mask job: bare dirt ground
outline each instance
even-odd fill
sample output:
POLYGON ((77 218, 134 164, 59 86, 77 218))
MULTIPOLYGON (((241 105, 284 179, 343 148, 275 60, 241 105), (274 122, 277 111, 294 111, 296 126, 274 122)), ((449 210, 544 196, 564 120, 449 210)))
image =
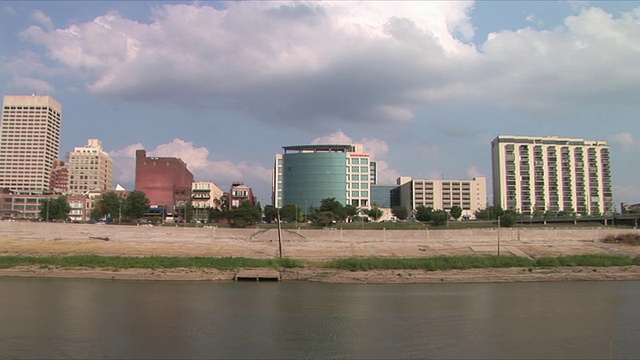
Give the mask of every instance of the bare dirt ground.
MULTIPOLYGON (((502 256, 514 255, 535 258, 543 256, 558 256, 578 254, 618 254, 637 256, 640 251, 639 247, 601 243, 599 237, 615 230, 587 230, 559 234, 556 230, 527 232, 520 230, 495 234, 488 230, 474 233, 468 230, 434 231, 429 232, 409 231, 338 231, 328 230, 284 231, 282 237, 283 256, 303 260, 311 264, 317 261, 346 257, 419 257, 445 255, 496 255, 499 249, 502 256)), ((84 254, 132 256, 191 256, 273 258, 279 255, 279 244, 276 232, 254 229, 243 229, 156 227, 15 222, 0 222, 0 255, 61 255, 84 254)), ((357 283, 412 283, 601 280, 640 280, 640 267, 526 269, 483 269, 442 271, 402 270, 355 272, 332 270, 310 266, 303 269, 286 269, 281 272, 282 280, 294 280, 357 283)), ((19 267, 0 271, 0 276, 82 277, 118 280, 232 280, 237 272, 211 269, 173 269, 163 270, 141 269, 60 269, 45 267, 19 267)))

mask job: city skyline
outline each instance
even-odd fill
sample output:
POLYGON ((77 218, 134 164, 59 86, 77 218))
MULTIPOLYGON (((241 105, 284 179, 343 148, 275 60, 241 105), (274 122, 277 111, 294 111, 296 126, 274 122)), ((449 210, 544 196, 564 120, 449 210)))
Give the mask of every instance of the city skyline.
POLYGON ((221 187, 239 180, 252 187, 262 205, 270 203, 272 159, 285 146, 326 143, 343 144, 362 143, 378 166, 380 184, 392 184, 399 175, 423 179, 491 177, 491 140, 499 135, 555 136, 607 141, 611 147, 614 203, 640 201, 637 161, 639 124, 634 120, 639 108, 634 95, 640 93, 640 75, 635 66, 640 59, 640 2, 366 2, 362 3, 238 2, 91 2, 80 8, 74 2, 0 2, 0 92, 4 95, 50 95, 63 105, 60 158, 90 138, 100 139, 114 161, 114 182, 133 189, 136 149, 147 149, 149 156, 181 157, 199 181, 213 181, 221 187))

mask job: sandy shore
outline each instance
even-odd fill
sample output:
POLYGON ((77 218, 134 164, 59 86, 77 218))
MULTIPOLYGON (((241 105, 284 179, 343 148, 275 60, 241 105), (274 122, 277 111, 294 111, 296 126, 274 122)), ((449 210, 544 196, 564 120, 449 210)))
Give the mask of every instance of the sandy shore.
MULTIPOLYGON (((498 234, 496 229, 421 231, 371 231, 311 230, 285 231, 283 235, 284 256, 305 261, 310 264, 330 259, 349 257, 420 257, 458 255, 483 256, 496 254, 499 248, 503 256, 519 256, 532 258, 584 254, 609 254, 635 256, 640 255, 640 247, 602 243, 601 238, 607 235, 638 231, 610 228, 565 229, 517 229, 503 230, 498 234), (497 234, 501 242, 496 242, 497 234)), ((275 231, 252 229, 236 229, 120 226, 18 222, 0 222, 0 255, 63 255, 86 254, 128 256, 200 256, 223 257, 273 258, 278 256, 278 243, 275 231)), ((280 273, 281 280, 351 283, 422 283, 612 280, 640 280, 640 267, 529 269, 523 268, 458 270, 444 271, 402 270, 355 272, 319 268, 311 266, 301 269, 285 269, 280 273)), ((31 266, 0 270, 0 276, 89 278, 119 280, 155 280, 232 281, 238 271, 222 271, 211 269, 74 269, 31 266)))
MULTIPOLYGON (((400 284, 423 283, 496 283, 505 282, 582 281, 629 280, 636 281, 640 280, 640 266, 629 266, 627 267, 566 267, 530 270, 523 268, 451 270, 445 271, 403 270, 394 270, 350 271, 318 268, 287 269, 280 271, 281 281, 305 281, 335 283, 366 284, 400 284)), ((213 269, 116 269, 60 268, 29 266, 21 266, 9 269, 0 269, 0 276, 9 277, 74 278, 84 278, 114 280, 132 280, 197 281, 233 281, 237 272, 236 270, 225 271, 213 269)), ((274 272, 270 269, 264 269, 265 272, 274 272)), ((251 271, 260 272, 259 268, 251 271)))

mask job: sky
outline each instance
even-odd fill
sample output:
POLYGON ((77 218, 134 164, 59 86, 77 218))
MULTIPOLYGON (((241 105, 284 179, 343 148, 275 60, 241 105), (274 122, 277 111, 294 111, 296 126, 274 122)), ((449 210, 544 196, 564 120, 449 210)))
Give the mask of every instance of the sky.
POLYGON ((217 2, 139 1, 0 1, 0 95, 33 94, 50 95, 63 104, 61 158, 91 138, 99 138, 114 160, 114 182, 133 190, 135 169, 134 150, 145 149, 150 156, 167 156, 183 158, 196 181, 213 181, 225 191, 235 181, 243 181, 264 205, 271 203, 271 174, 275 155, 285 146, 325 143, 361 143, 378 163, 379 183, 392 185, 400 175, 421 179, 466 179, 486 175, 491 193, 491 140, 500 135, 554 136, 604 140, 611 144, 614 202, 640 203, 640 143, 640 1, 441 1, 376 2, 334 1, 309 2, 247 1, 217 2))

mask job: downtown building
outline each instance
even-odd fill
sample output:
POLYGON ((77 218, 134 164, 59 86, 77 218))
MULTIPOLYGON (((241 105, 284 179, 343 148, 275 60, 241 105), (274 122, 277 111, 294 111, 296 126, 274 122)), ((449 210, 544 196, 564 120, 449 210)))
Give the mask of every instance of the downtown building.
POLYGON ((595 215, 613 212, 613 202, 611 180, 610 148, 605 141, 592 141, 576 138, 562 138, 554 136, 537 137, 502 135, 492 140, 492 162, 494 206, 500 206, 506 210, 514 210, 530 216, 536 211, 573 211, 581 215, 595 215))
POLYGON ((68 193, 72 195, 81 195, 93 191, 103 192, 112 188, 113 168, 113 161, 107 152, 103 150, 100 140, 96 139, 89 139, 87 145, 80 147, 75 147, 73 152, 69 152, 67 165, 68 169, 68 193))
POLYGON ((185 215, 186 203, 190 201, 192 197, 193 175, 187 168, 187 165, 180 158, 166 157, 146 157, 146 150, 136 150, 136 165, 135 190, 144 192, 150 203, 150 214, 184 219, 185 215))
POLYGON ((410 177, 399 177, 397 181, 401 206, 406 207, 410 214, 421 206, 427 207, 436 210, 441 210, 450 211, 452 207, 457 206, 462 209, 462 219, 474 219, 476 211, 483 209, 487 207, 487 185, 485 177, 476 177, 470 180, 447 180, 413 179, 410 177))
POLYGON ((276 154, 273 175, 273 192, 272 196, 273 204, 277 209, 287 205, 295 205, 306 213, 309 207, 319 207, 322 199, 329 198, 334 198, 344 205, 351 205, 361 208, 369 208, 371 204, 371 185, 376 182, 375 163, 370 160, 370 154, 364 153, 362 144, 351 145, 308 145, 283 147, 284 153, 276 154))
POLYGON ((50 96, 30 95, 24 96, 8 95, 3 98, 2 122, 0 129, 0 188, 22 193, 41 193, 48 192, 50 188, 50 178, 54 162, 59 158, 61 124, 62 116, 62 105, 50 96))

